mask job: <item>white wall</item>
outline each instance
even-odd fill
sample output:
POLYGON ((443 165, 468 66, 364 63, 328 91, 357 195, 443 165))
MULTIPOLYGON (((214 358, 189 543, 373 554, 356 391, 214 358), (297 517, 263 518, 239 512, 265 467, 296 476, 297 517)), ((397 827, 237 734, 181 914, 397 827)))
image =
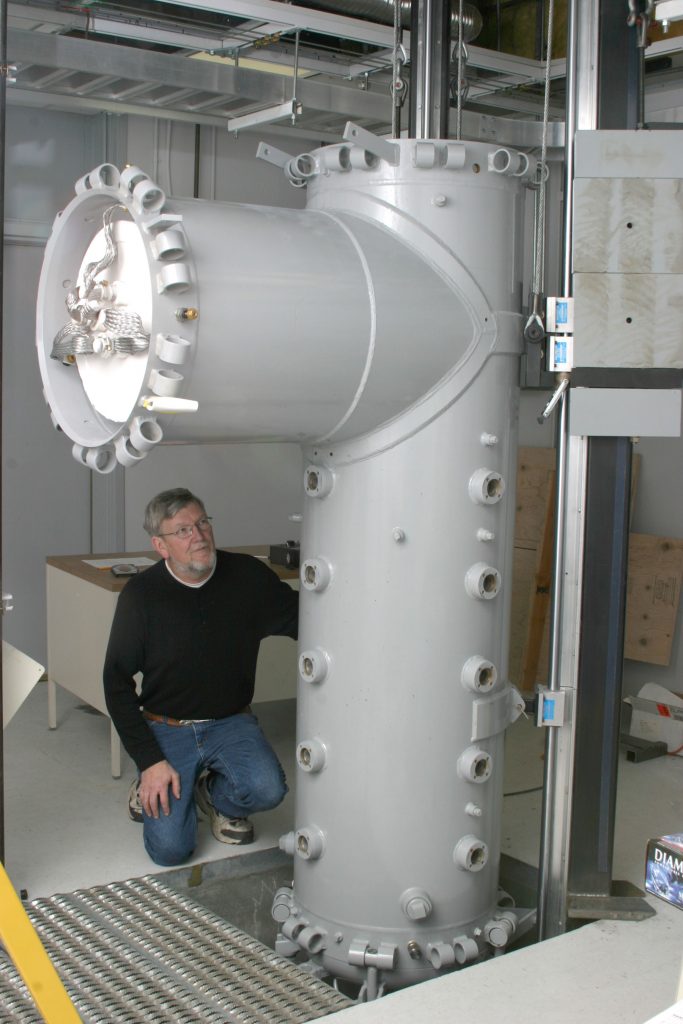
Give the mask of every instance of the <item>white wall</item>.
MULTIPOLYGON (((264 141, 279 149, 296 155, 321 145, 317 139, 297 136, 295 140, 265 128, 257 133, 241 133, 236 136, 216 128, 201 126, 198 197, 223 201, 301 208, 305 205, 305 190, 295 188, 286 180, 282 170, 267 162, 255 158, 258 142, 264 141)), ((195 126, 183 122, 157 121, 141 117, 129 117, 127 121, 127 161, 144 169, 169 196, 190 197, 194 196, 195 126)))
POLYGON ((202 498, 213 521, 216 542, 220 546, 233 546, 280 543, 288 539, 299 540, 301 527, 288 521, 288 515, 302 512, 303 467, 300 447, 293 444, 238 444, 214 446, 160 446, 140 465, 126 471, 126 537, 128 550, 149 549, 150 541, 142 526, 144 507, 151 497, 162 490, 179 486, 187 487, 202 498))
POLYGON ((7 121, 6 172, 6 227, 3 342, 3 590, 14 594, 15 610, 2 618, 4 638, 45 664, 45 557, 50 554, 88 551, 90 535, 89 474, 80 470, 70 455, 70 443, 53 429, 42 394, 42 385, 35 352, 35 312, 37 287, 43 255, 42 242, 56 213, 72 195, 74 178, 95 160, 101 141, 101 127, 97 119, 9 107, 7 121))
MULTIPOLYGON (((632 529, 636 532, 683 539, 683 440, 679 438, 642 438, 634 449, 641 458, 632 529)), ((683 692, 683 645, 681 641, 683 626, 683 601, 681 601, 673 640, 670 665, 663 667, 627 660, 625 664, 624 683, 625 694, 635 695, 645 682, 655 682, 675 692, 683 692)))

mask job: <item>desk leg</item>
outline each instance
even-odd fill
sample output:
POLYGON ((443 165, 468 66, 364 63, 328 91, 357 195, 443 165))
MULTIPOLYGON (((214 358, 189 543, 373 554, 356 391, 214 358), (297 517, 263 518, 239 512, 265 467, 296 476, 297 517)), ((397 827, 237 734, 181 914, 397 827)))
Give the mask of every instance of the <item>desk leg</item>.
POLYGON ((113 722, 110 722, 111 738, 111 773, 114 778, 121 778, 121 747, 119 738, 115 728, 113 722))
POLYGON ((53 730, 57 728, 56 688, 55 682, 48 677, 47 683, 48 703, 48 723, 49 729, 53 730))

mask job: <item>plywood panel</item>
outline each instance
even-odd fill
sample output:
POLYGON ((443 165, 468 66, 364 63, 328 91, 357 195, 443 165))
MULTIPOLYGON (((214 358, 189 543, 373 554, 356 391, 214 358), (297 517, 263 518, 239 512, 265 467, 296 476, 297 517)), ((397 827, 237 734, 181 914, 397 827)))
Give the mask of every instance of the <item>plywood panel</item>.
POLYGON ((548 547, 551 538, 548 533, 549 517, 554 501, 555 455, 554 448, 520 447, 518 454, 515 531, 511 612, 509 667, 508 672, 510 680, 521 689, 531 689, 537 677, 536 667, 543 647, 543 637, 547 630, 547 605, 549 601, 549 579, 551 551, 548 547), (534 629, 530 637, 530 625, 534 629))
POLYGON ((670 663, 672 641, 675 632, 683 571, 683 540, 632 533, 630 537, 626 621, 625 658, 665 666, 670 663))
MULTIPOLYGON (((550 597, 552 564, 555 458, 554 449, 521 447, 519 451, 510 633, 509 678, 518 688, 529 691, 537 683, 547 683, 548 675, 550 597)), ((683 578, 683 540, 631 533, 628 575, 625 648, 625 657, 653 664, 669 665, 683 578)), ((631 478, 631 510, 635 498, 641 465, 641 456, 634 453, 631 478)))
POLYGON ((535 569, 537 554, 534 549, 515 546, 513 557, 513 574, 511 608, 509 664, 508 673, 510 679, 518 688, 522 689, 521 679, 523 658, 528 626, 531 588, 535 577, 535 569))
POLYGON ((555 450, 551 448, 520 447, 518 454, 515 534, 515 547, 538 549, 543 533, 549 495, 555 469, 555 450))

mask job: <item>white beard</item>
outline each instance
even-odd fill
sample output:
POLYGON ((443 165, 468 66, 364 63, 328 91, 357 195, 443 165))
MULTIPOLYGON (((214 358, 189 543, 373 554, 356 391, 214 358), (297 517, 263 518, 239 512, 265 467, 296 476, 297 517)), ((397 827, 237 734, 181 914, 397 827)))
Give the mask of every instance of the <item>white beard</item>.
POLYGON ((172 560, 171 566, 176 574, 183 573, 195 577, 199 579, 213 571, 216 563, 216 552, 214 551, 209 561, 194 561, 191 559, 185 563, 179 563, 172 560))

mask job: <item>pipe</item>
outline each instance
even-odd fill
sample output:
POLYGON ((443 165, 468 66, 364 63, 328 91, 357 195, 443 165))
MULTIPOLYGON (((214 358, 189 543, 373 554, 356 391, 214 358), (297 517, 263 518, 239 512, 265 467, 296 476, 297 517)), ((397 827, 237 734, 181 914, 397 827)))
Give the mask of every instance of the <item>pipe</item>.
MULTIPOLYGON (((557 729, 547 728, 544 764, 544 789, 541 824, 541 838, 538 883, 538 937, 540 941, 557 933, 555 924, 549 920, 550 915, 549 884, 557 884, 553 869, 558 847, 562 840, 564 818, 558 811, 564 799, 570 799, 570 794, 564 794, 558 784, 559 734, 557 729)), ((556 487, 556 524, 552 594, 551 647, 549 681, 549 690, 556 691, 560 689, 559 668, 559 643, 562 607, 561 596, 563 573, 563 544, 565 528, 565 512, 566 498, 568 397, 566 391, 559 398, 556 434, 557 454, 556 487)))
POLYGON ((196 123, 194 135, 194 161, 193 184, 193 198, 199 198, 200 174, 201 140, 201 126, 196 123))
MULTIPOLYGON (((538 936, 540 941, 556 933, 557 923, 550 920, 549 885, 558 881, 553 876, 552 866, 555 861, 558 844, 562 842, 563 816, 558 813, 558 807, 568 795, 560 792, 557 784, 559 749, 557 729, 548 728, 546 738, 543 804, 542 808, 538 887, 538 936)), ((568 388, 559 397, 556 433, 557 462, 556 467, 556 515, 553 575, 551 597, 551 611, 549 689, 554 692, 560 690, 559 639, 561 634, 563 567, 563 546, 565 534, 567 460, 568 434, 568 388)), ((578 0, 571 0, 568 13, 567 68, 563 234, 562 295, 571 295, 571 242, 573 203, 574 139, 576 127, 576 78, 578 19, 578 0)))
POLYGON ((367 969, 366 994, 366 1001, 368 1002, 375 1001, 379 996, 378 973, 378 968, 370 965, 367 969))
MULTIPOLYGON (((576 75, 578 20, 577 0, 571 0, 569 10, 567 53, 567 92, 566 107, 563 232, 562 277, 562 295, 570 297, 572 290, 572 262, 571 257, 572 239, 574 155, 574 138, 576 130, 576 75)), ((564 504, 565 494, 567 439, 567 390, 560 397, 557 425, 557 489, 556 528, 554 558, 555 571, 553 576, 552 597, 551 646, 549 677, 549 690, 559 690, 559 645, 556 641, 560 634, 561 615, 562 553, 562 541, 564 536, 565 514, 564 504)))
POLYGON ((576 82, 577 41, 578 27, 577 0, 570 0, 566 66, 567 70, 565 132, 564 202, 563 215, 562 295, 570 296, 572 287, 571 256, 573 212, 574 139, 577 125, 576 82))

